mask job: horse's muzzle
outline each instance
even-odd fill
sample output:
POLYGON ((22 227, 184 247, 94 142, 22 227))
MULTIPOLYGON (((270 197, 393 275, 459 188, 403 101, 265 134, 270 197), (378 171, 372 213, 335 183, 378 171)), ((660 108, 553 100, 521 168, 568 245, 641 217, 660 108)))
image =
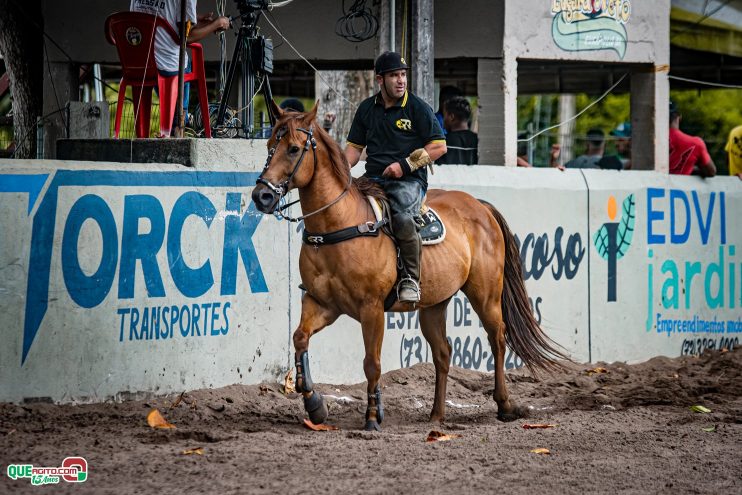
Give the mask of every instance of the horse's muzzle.
POLYGON ((277 193, 271 190, 263 184, 258 184, 253 190, 252 195, 252 199, 258 210, 264 213, 269 214, 274 212, 278 204, 280 197, 277 193))

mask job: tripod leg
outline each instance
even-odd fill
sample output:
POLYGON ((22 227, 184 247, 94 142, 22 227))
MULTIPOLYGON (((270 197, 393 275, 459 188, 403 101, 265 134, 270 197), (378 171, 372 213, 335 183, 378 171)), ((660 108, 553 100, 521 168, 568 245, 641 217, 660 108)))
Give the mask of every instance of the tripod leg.
POLYGON ((268 112, 271 128, 275 126, 276 117, 273 112, 271 103, 273 100, 272 92, 269 78, 268 74, 264 74, 265 79, 263 85, 263 94, 268 112))
POLYGON ((221 99, 217 116, 214 126, 216 128, 223 126, 227 104, 235 74, 243 47, 243 40, 245 35, 243 29, 245 28, 240 28, 226 80, 223 94, 221 99))

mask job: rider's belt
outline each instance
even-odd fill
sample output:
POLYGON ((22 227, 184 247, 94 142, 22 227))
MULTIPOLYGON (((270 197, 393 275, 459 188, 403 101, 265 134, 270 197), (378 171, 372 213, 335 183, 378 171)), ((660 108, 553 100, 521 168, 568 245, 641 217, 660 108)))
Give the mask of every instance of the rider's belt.
POLYGON ((380 227, 387 223, 387 219, 374 222, 369 221, 359 225, 324 234, 311 233, 306 230, 303 231, 302 239, 305 244, 317 246, 322 245, 334 244, 358 237, 367 236, 378 236, 380 227))

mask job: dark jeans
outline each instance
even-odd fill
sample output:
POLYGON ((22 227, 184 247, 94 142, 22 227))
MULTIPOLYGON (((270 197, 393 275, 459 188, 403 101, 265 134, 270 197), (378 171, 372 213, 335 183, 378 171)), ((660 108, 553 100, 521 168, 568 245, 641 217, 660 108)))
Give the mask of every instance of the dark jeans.
POLYGON ((372 177, 385 191, 390 202, 393 230, 407 274, 415 280, 419 280, 420 274, 420 267, 421 243, 417 226, 413 217, 419 214, 425 193, 425 189, 420 182, 413 180, 407 180, 389 179, 372 177))

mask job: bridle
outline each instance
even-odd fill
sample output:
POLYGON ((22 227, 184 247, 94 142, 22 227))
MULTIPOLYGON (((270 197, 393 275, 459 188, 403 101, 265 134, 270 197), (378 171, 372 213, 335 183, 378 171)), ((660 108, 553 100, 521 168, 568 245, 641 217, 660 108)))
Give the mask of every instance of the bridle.
MULTIPOLYGON (((263 177, 270 165, 272 159, 281 140, 289 132, 285 125, 278 129, 276 133, 276 141, 273 147, 269 150, 266 162, 262 172, 258 179, 256 180, 256 184, 262 184, 279 196, 276 202, 281 202, 289 192, 290 188, 290 184, 303 162, 305 156, 311 147, 315 168, 317 163, 316 152, 317 144, 313 134, 313 126, 309 125, 309 129, 299 128, 296 129, 308 135, 302 151, 288 178, 276 185, 263 177)), ((297 217, 291 217, 282 212, 298 202, 298 200, 280 206, 274 210, 274 214, 279 220, 283 219, 293 222, 298 222, 308 217, 321 212, 335 204, 339 201, 349 192, 352 181, 352 175, 349 173, 348 183, 342 193, 334 200, 330 203, 310 213, 297 217)))

